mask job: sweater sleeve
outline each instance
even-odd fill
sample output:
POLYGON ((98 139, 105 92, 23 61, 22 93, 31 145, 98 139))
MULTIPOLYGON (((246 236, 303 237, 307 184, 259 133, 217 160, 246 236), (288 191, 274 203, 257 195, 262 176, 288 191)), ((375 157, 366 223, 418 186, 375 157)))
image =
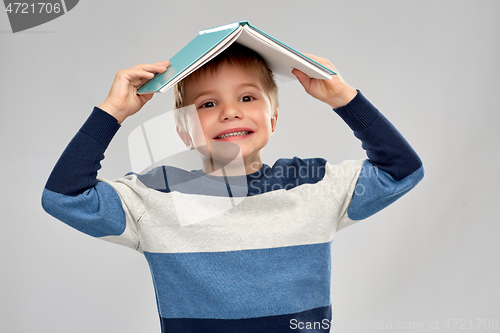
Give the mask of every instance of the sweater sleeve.
MULTIPOLYGON (((123 234, 126 228, 126 216, 119 196, 113 188, 105 182, 98 181, 97 173, 101 166, 105 151, 120 126, 115 118, 102 110, 96 107, 83 125, 65 149, 50 175, 42 194, 42 206, 46 212, 74 228, 94 237, 118 236, 123 234)), ((136 241, 133 236, 123 244, 133 247, 136 241)))
POLYGON ((355 136, 362 142, 362 147, 366 152, 368 158, 363 164, 347 214, 350 220, 360 220, 369 217, 394 202, 418 184, 425 174, 422 161, 410 145, 393 125, 359 92, 349 104, 334 110, 347 124, 353 131, 355 136))

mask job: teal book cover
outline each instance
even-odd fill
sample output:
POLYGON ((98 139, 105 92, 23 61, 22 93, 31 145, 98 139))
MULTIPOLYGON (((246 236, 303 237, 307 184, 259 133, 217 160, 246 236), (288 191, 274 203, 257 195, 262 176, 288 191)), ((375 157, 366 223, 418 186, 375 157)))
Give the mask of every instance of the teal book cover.
POLYGON ((147 92, 158 91, 173 79, 186 70, 196 61, 221 42, 237 29, 239 25, 230 25, 229 28, 209 33, 199 34, 181 50, 170 59, 170 65, 167 70, 167 71, 154 77, 138 89, 138 93, 143 93, 147 92))
MULTIPOLYGON (((277 64, 286 58, 285 62, 290 63, 289 61, 298 62, 291 57, 296 57, 302 61, 307 63, 314 68, 313 71, 322 73, 319 78, 328 78, 336 73, 330 69, 325 67, 283 43, 251 25, 246 20, 234 23, 225 25, 200 31, 198 35, 170 59, 170 65, 165 73, 158 74, 138 89, 137 93, 139 94, 163 92, 179 81, 190 72, 206 63, 218 54, 219 50, 242 38, 240 38, 242 30, 246 28, 254 32, 247 35, 246 40, 252 39, 251 44, 257 43, 258 50, 244 42, 242 44, 253 49, 260 54, 266 59, 265 55, 261 53, 268 49, 271 53, 272 62, 277 64), (282 51, 275 51, 282 48, 282 51)), ((267 63, 273 71, 273 63, 267 63)))

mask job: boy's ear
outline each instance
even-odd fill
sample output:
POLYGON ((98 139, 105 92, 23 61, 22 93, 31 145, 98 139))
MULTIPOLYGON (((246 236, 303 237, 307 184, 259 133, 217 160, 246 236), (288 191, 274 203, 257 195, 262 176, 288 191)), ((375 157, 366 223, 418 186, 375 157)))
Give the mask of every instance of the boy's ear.
POLYGON ((187 147, 191 150, 193 150, 194 149, 194 145, 191 137, 188 132, 182 129, 178 126, 176 126, 176 130, 179 136, 186 146, 187 147))
POLYGON ((272 134, 270 135, 273 135, 276 129, 278 117, 278 111, 277 109, 275 113, 271 118, 271 124, 272 134))

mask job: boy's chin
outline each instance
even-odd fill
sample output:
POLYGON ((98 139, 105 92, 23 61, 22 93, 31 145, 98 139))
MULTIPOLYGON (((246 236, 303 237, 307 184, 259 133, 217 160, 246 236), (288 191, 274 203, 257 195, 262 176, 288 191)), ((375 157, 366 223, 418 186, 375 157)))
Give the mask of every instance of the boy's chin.
POLYGON ((240 148, 237 144, 230 142, 223 141, 221 142, 212 141, 209 145, 205 145, 196 147, 199 152, 207 158, 211 159, 215 163, 217 164, 217 168, 223 167, 229 164, 240 163, 240 161, 243 165, 243 158, 241 154, 240 148))

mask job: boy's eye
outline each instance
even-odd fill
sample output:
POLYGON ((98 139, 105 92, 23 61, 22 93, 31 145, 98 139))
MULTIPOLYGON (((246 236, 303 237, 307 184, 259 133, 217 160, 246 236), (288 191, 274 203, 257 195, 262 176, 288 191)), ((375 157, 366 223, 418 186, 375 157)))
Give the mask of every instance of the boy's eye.
POLYGON ((200 108, 210 108, 215 106, 215 103, 211 101, 204 103, 201 105, 200 104, 200 108))
POLYGON ((249 96, 245 96, 241 98, 240 101, 245 102, 249 102, 255 99, 253 98, 255 97, 249 96))

